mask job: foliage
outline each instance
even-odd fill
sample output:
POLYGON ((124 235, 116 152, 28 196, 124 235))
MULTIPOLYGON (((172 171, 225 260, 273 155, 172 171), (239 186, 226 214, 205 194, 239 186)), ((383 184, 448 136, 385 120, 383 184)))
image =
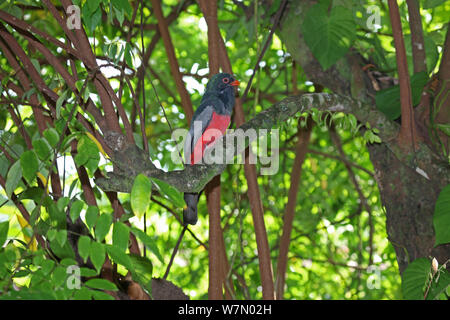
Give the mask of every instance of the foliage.
MULTIPOLYGON (((111 171, 112 164, 102 143, 91 133, 101 126, 87 109, 90 100, 97 110, 103 110, 102 98, 93 78, 93 71, 46 39, 39 38, 53 55, 65 61, 78 80, 72 89, 53 65, 10 25, 0 18, 0 22, 24 50, 46 86, 57 96, 54 100, 41 93, 39 83, 33 82, 19 94, 12 89, 23 86, 5 54, 0 55, 0 175, 3 189, 0 194, 0 299, 111 299, 122 285, 116 278, 106 277, 101 267, 114 265, 114 271, 122 277, 128 273, 151 296, 151 279, 163 276, 182 228, 180 220, 184 203, 180 192, 164 182, 141 175, 135 177, 132 194, 106 194, 92 183, 93 178, 111 171), (39 127, 36 109, 54 120, 39 127), (132 238, 139 242, 141 255, 131 252, 132 238), (24 224, 21 219, 25 212, 30 214, 24 224), (56 186, 59 177, 61 191, 58 196, 56 186)), ((313 111, 309 115, 315 122, 303 168, 295 209, 285 293, 285 299, 373 299, 422 298, 429 283, 429 298, 439 298, 450 275, 442 268, 430 276, 431 262, 425 259, 412 262, 400 282, 394 249, 387 239, 384 213, 366 144, 381 142, 377 130, 343 114, 313 111), (342 142, 342 152, 331 138, 328 129, 332 122, 342 142), (363 193, 358 195, 352 176, 363 193)), ((150 6, 144 8, 144 48, 151 51, 142 87, 137 72, 142 61, 139 27, 133 29, 130 41, 126 41, 136 3, 123 0, 72 1, 81 7, 82 21, 103 74, 107 77, 133 127, 136 144, 148 153, 155 165, 168 171, 182 169, 182 165, 173 162, 171 158, 178 142, 172 138, 172 128, 187 128, 188 124, 167 60, 166 50, 157 33, 157 21, 150 6), (144 93, 147 106, 143 123, 138 115, 144 93), (148 145, 144 146, 139 124, 144 124, 148 145), (130 81, 133 91, 127 86, 125 78, 130 81)), ((377 1, 320 1, 309 9, 308 18, 302 24, 308 36, 305 40, 324 70, 334 66, 352 47, 394 77, 394 51, 387 9, 382 8, 379 34, 366 29, 367 7, 377 1)), ((228 165, 222 176, 221 211, 225 247, 231 270, 229 275, 235 288, 235 299, 261 298, 257 250, 245 174, 241 164, 228 165)), ((235 74, 244 85, 248 82, 280 1, 274 1, 272 6, 261 6, 255 1, 222 1, 218 13, 219 23, 235 74)), ((199 104, 208 76, 208 47, 205 21, 198 6, 192 2, 169 0, 161 5, 165 16, 176 15, 169 28, 184 82, 194 106, 199 104)), ((293 68, 292 58, 276 35, 260 64, 260 70, 243 108, 247 119, 293 92, 293 80, 299 92, 314 92, 316 88, 303 71, 293 68)), ((279 168, 276 175, 258 175, 272 262, 275 267, 299 129, 306 118, 288 120, 280 129, 279 168)), ((199 222, 186 233, 168 278, 193 299, 207 299, 208 273, 208 211, 203 194, 199 203, 199 222)), ((415 101, 420 98, 427 80, 436 67, 444 40, 447 2, 424 0, 422 12, 430 17, 424 24, 429 72, 411 77, 415 101)), ((64 31, 40 1, 0 1, 0 9, 57 39, 65 39, 64 31)), ((448 242, 448 191, 447 187, 435 207, 436 245, 448 242)), ((400 115, 398 86, 377 92, 377 104, 394 120, 400 115)), ((401 20, 407 30, 406 13, 401 20)), ((138 9, 135 24, 141 20, 138 9)), ((258 174, 264 165, 257 163, 258 174)))
POLYGON ((435 245, 445 244, 450 242, 450 232, 448 226, 450 223, 450 185, 447 185, 441 192, 436 203, 433 218, 433 222, 436 234, 436 241, 435 245))

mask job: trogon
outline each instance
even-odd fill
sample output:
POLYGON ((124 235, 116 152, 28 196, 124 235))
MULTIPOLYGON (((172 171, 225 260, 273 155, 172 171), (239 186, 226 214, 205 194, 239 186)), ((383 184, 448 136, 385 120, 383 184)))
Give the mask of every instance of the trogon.
MULTIPOLYGON (((239 85, 239 81, 233 78, 230 74, 224 73, 220 73, 213 76, 209 81, 207 85, 199 107, 198 107, 193 116, 185 143, 184 149, 185 161, 186 165, 194 165, 202 162, 205 148, 212 145, 217 138, 224 134, 230 123, 232 113, 235 103, 235 96, 234 87, 239 85)), ((185 225, 190 224, 195 225, 198 219, 197 212, 197 206, 200 193, 184 193, 184 198, 186 206, 183 212, 183 221, 185 225)))

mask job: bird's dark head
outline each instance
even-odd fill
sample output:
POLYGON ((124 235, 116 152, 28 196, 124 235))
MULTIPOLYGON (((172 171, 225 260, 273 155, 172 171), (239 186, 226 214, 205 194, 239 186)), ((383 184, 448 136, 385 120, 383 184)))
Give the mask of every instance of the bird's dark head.
POLYGON ((234 106, 235 100, 235 96, 234 87, 239 86, 239 81, 237 80, 231 75, 227 73, 220 73, 214 75, 209 81, 206 88, 205 95, 214 95, 218 97, 224 104, 227 110, 230 114, 234 106))

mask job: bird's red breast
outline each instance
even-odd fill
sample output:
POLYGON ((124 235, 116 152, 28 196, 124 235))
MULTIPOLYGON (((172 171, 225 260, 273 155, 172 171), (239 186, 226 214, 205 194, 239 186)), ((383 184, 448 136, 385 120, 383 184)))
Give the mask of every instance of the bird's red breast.
POLYGON ((197 141, 195 145, 191 154, 190 160, 190 164, 196 164, 202 160, 205 148, 223 135, 224 135, 230 123, 231 117, 228 115, 221 115, 214 112, 212 114, 212 118, 208 126, 197 141))

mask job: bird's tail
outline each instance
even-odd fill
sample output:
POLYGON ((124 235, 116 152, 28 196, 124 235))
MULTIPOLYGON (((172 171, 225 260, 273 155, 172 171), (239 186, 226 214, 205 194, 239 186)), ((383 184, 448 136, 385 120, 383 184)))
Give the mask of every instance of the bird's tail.
POLYGON ((199 193, 184 193, 184 199, 186 203, 186 207, 183 212, 183 221, 184 225, 191 224, 191 225, 195 225, 196 224, 198 219, 197 210, 197 206, 199 199, 199 193))

